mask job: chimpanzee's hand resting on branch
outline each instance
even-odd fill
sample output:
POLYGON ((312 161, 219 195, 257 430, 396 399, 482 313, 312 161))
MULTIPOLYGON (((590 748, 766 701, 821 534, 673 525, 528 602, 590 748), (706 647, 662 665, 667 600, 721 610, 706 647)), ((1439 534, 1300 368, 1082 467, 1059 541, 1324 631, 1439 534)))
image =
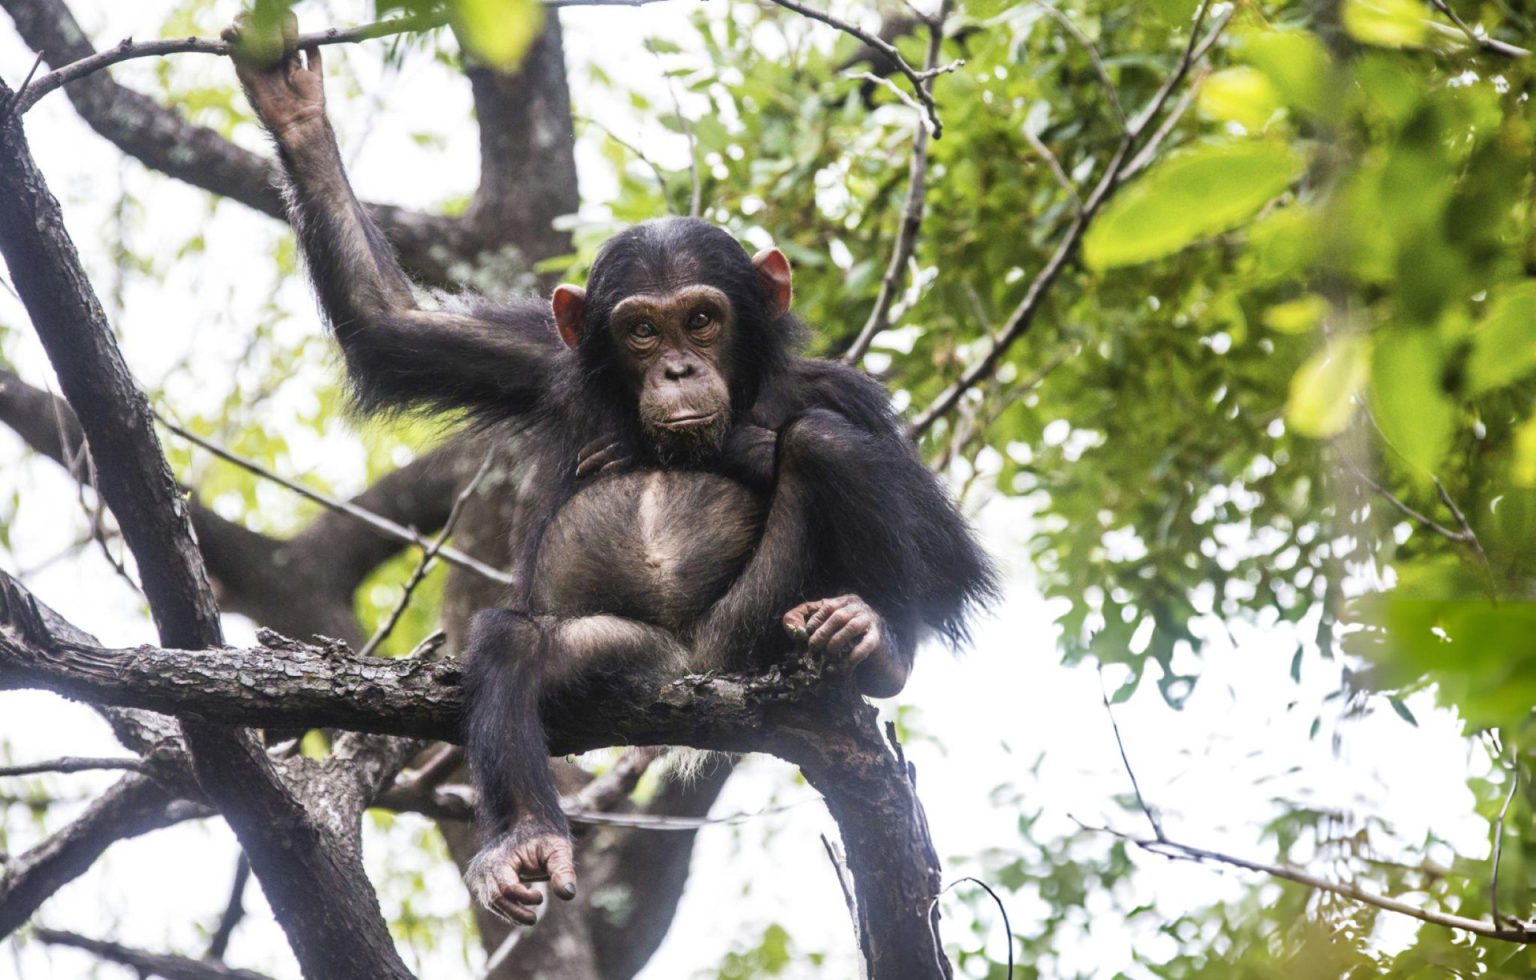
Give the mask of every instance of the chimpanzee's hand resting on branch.
POLYGON ((828 662, 845 662, 853 670, 861 692, 874 697, 890 697, 900 692, 910 672, 911 662, 898 656, 887 635, 881 615, 857 595, 844 595, 831 598, 806 602, 796 606, 782 617, 784 628, 791 638, 828 662))
POLYGON ((259 118, 272 134, 279 139, 290 137, 306 126, 321 124, 326 118, 321 54, 318 46, 310 46, 300 55, 297 49, 298 28, 296 17, 289 11, 283 15, 280 43, 266 43, 269 39, 253 37, 250 15, 242 13, 233 25, 222 32, 223 39, 236 47, 233 57, 238 78, 259 118), (273 52, 281 52, 274 60, 273 52))
POLYGON ((236 67, 258 114, 275 136, 288 181, 290 216, 327 319, 343 349, 356 404, 369 410, 435 409, 514 427, 530 478, 518 490, 534 531, 511 547, 519 562, 503 606, 475 614, 464 651, 467 748, 487 843, 466 875, 477 900, 515 922, 531 924, 540 895, 525 882, 546 876, 560 898, 575 894, 569 829, 549 770, 544 718, 551 708, 577 712, 601 688, 713 670, 758 671, 796 655, 780 623, 800 629, 812 650, 853 664, 860 691, 881 697, 899 693, 925 630, 961 639, 970 608, 994 595, 994 573, 953 503, 904 438, 880 384, 852 367, 801 357, 788 259, 773 247, 751 255, 727 231, 693 218, 646 222, 613 236, 592 262, 586 286, 560 285, 547 302, 462 300, 449 309, 421 308, 386 239, 351 192, 325 111, 317 52, 299 62, 296 24, 287 22, 277 64, 245 57, 236 67))

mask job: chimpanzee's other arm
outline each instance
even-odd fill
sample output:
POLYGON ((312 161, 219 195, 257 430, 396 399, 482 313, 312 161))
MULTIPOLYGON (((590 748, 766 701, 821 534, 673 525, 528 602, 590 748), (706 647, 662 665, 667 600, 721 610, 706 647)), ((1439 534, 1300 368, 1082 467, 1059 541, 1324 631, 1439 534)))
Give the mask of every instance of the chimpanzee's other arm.
POLYGON ((801 477, 812 494, 810 508, 818 563, 841 589, 857 594, 915 643, 915 633, 925 625, 956 641, 964 637, 966 615, 997 596, 995 570, 948 493, 902 435, 882 387, 858 371, 826 362, 804 362, 797 386, 801 410, 791 428, 799 433, 798 455, 801 477))
MULTIPOLYGON (((237 71, 251 103, 274 139, 288 182, 288 209, 319 300, 345 354, 354 390, 363 409, 402 408, 417 405, 506 416, 521 414, 534 408, 551 363, 561 352, 549 309, 540 303, 457 312, 421 310, 388 241, 357 200, 345 173, 335 136, 325 115, 322 64, 318 46, 301 54, 294 49, 298 25, 290 14, 284 23, 284 56, 276 65, 262 66, 236 57, 237 71)), ((238 21, 224 36, 238 44, 245 21, 238 21)))

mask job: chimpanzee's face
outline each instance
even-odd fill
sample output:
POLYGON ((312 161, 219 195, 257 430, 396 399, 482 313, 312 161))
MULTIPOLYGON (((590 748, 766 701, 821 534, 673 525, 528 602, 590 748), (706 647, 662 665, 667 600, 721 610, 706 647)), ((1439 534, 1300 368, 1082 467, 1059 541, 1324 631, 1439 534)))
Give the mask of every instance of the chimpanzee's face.
POLYGON ((642 292, 625 298, 613 307, 607 325, 631 390, 636 394, 641 423, 659 450, 665 455, 696 456, 717 450, 728 429, 731 410, 729 382, 730 348, 736 324, 732 305, 725 292, 709 284, 691 283, 663 292, 642 292))

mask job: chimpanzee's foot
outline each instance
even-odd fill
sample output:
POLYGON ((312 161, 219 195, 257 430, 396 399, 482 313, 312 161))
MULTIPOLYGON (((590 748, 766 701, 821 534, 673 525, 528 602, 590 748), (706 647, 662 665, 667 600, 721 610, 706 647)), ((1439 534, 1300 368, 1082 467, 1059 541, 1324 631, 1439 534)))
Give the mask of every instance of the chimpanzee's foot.
POLYGON ((529 882, 549 881, 554 894, 567 901, 576 895, 576 882, 572 843, 566 831, 526 822, 487 843, 470 863, 465 879, 476 900, 493 913, 518 924, 533 925, 536 921, 535 907, 542 903, 543 897, 529 882))
POLYGON ((846 595, 802 603, 784 615, 783 624, 789 635, 811 652, 829 660, 845 658, 850 667, 855 667, 882 647, 885 639, 880 615, 857 595, 846 595))

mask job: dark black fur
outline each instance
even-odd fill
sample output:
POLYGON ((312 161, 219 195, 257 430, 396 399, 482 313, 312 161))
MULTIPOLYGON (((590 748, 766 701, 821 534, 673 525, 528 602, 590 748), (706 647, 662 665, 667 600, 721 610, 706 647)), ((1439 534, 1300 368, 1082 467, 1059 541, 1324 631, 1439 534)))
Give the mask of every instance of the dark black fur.
POLYGON ((578 350, 565 349, 546 302, 493 303, 477 300, 434 313, 418 309, 387 245, 351 195, 337 161, 293 175, 292 212, 319 296, 343 348, 356 401, 366 411, 424 408, 517 428, 537 467, 540 522, 523 543, 506 607, 476 616, 468 648, 469 750, 489 831, 500 836, 530 819, 545 829, 565 829, 547 767, 538 707, 613 675, 766 665, 791 653, 779 617, 802 601, 856 592, 881 615, 900 661, 908 665, 924 626, 959 641, 971 608, 995 595, 993 571, 951 500, 902 436, 882 387, 855 369, 799 356, 803 327, 793 316, 770 317, 771 301, 748 255, 728 233, 699 220, 651 221, 618 234, 601 250, 590 274, 578 350), (660 457, 639 422, 634 395, 619 379, 620 352, 605 325, 611 309, 627 295, 703 282, 723 290, 737 315, 731 361, 726 367, 734 428, 723 453, 682 464, 660 457), (617 442, 633 476, 576 482, 578 451, 596 439, 617 442), (738 455, 736 435, 764 430, 778 433, 773 457, 738 455), (582 632, 574 625, 607 623, 611 616, 626 617, 619 626, 582 632), (645 548, 660 549, 664 571, 651 571, 645 548), (700 470, 713 470, 744 479, 751 491, 700 470), (634 524, 659 521, 663 531, 636 532, 634 524))

